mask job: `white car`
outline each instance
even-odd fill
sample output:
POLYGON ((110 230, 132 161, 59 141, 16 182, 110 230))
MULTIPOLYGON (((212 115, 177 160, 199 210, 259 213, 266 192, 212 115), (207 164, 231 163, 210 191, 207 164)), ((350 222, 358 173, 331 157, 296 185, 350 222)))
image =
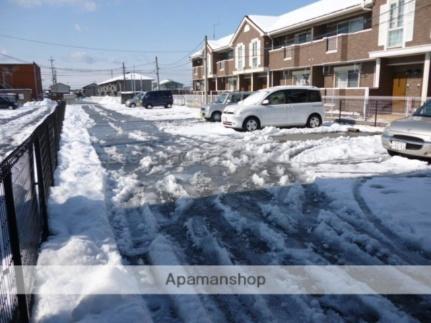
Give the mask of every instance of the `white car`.
POLYGON ((267 126, 287 127, 288 126, 306 126, 312 128, 321 127, 324 116, 324 108, 321 97, 319 88, 308 86, 280 86, 258 91, 236 105, 226 107, 222 116, 222 122, 225 127, 233 128, 237 130, 254 131, 267 126))

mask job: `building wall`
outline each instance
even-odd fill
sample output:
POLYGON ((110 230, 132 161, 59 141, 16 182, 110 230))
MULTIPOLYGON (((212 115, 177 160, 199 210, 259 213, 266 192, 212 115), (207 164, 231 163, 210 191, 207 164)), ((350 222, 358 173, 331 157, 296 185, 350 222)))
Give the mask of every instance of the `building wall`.
POLYGON ((33 63, 34 64, 0 64, 0 87, 6 88, 19 89, 31 89, 32 91, 31 97, 35 100, 43 98, 43 93, 41 75, 40 68, 37 64, 33 63))
MULTIPOLYGON (((394 76, 404 73, 407 77, 406 96, 420 96, 423 79, 423 67, 424 55, 386 59, 381 59, 380 84, 375 88, 376 61, 370 59, 370 52, 385 50, 387 46, 388 23, 389 19, 388 8, 389 0, 376 0, 371 12, 363 10, 341 17, 336 18, 331 22, 336 22, 364 15, 372 21, 367 22, 366 29, 353 33, 335 36, 337 40, 337 50, 328 52, 328 40, 327 36, 304 44, 289 46, 290 57, 286 60, 284 48, 268 51, 264 50, 272 46, 272 40, 266 36, 261 36, 259 30, 247 22, 243 24, 232 46, 234 50, 239 43, 245 44, 245 70, 240 73, 249 74, 240 76, 240 90, 246 90, 250 88, 249 76, 253 73, 260 72, 250 70, 249 48, 251 40, 258 38, 261 42, 261 67, 272 71, 272 85, 289 85, 293 84, 292 71, 311 68, 313 85, 330 89, 334 89, 334 67, 345 65, 360 65, 360 76, 359 89, 337 89, 337 93, 365 93, 370 88, 370 95, 392 95, 393 89, 394 76), (417 66, 400 67, 402 63, 417 61, 417 66), (245 32, 246 24, 250 30, 245 32), (324 70, 323 66, 327 66, 324 70)), ((405 42, 404 47, 431 44, 431 0, 407 0, 406 5, 406 11, 405 22, 414 17, 414 24, 411 28, 406 26, 405 31, 406 38, 412 36, 412 40, 405 42), (416 9, 412 18, 407 15, 416 9)), ((329 28, 328 21, 314 27, 316 33, 325 35, 325 31, 329 28)), ((218 77, 227 77, 235 74, 235 67, 231 70, 218 71, 216 65, 215 70, 218 77)), ((217 64, 218 54, 214 53, 213 63, 217 64)), ((264 83, 260 82, 256 85, 260 87, 264 83)), ((293 34, 294 30, 284 35, 293 34)), ((231 65, 236 66, 233 60, 231 65)), ((431 96, 431 88, 429 92, 431 96)))

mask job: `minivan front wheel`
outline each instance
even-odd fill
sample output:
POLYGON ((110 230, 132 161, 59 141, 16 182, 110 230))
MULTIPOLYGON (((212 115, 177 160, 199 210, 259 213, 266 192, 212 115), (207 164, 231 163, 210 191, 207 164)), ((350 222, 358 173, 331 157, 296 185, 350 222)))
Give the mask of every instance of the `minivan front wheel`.
POLYGON ((164 107, 167 109, 168 109, 172 108, 172 104, 168 104, 164 107))
POLYGON ((248 131, 250 132, 255 131, 260 129, 260 123, 258 119, 254 117, 250 117, 245 120, 243 126, 243 130, 248 131))
POLYGON ((154 107, 150 104, 148 104, 144 107, 147 109, 151 109, 154 107))
POLYGON ((317 114, 313 114, 308 118, 307 125, 308 128, 316 128, 321 126, 322 125, 322 121, 321 117, 317 114))

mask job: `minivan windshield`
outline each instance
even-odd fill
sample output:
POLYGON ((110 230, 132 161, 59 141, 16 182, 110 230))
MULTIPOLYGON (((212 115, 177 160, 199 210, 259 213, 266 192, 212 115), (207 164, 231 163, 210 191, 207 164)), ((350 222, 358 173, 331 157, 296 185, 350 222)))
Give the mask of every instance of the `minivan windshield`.
POLYGON ((252 105, 260 104, 270 92, 268 91, 262 90, 257 92, 256 92, 247 97, 247 98, 239 103, 239 104, 247 106, 252 105))
POLYGON ((222 94, 218 96, 217 96, 214 102, 215 103, 219 104, 223 104, 224 103, 226 99, 229 95, 228 93, 224 93, 226 94, 222 94))
POLYGON ((414 113, 414 116, 427 117, 431 117, 431 100, 427 102, 420 108, 414 113))

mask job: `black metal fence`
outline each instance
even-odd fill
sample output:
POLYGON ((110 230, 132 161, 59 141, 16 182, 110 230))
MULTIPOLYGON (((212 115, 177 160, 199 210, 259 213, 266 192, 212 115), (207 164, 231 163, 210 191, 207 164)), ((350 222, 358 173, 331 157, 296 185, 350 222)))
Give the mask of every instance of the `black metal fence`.
POLYGON ((333 97, 327 96, 323 98, 326 111, 326 118, 331 119, 335 119, 348 122, 365 122, 374 126, 386 124, 393 121, 410 115, 420 107, 423 100, 417 97, 365 97, 333 97))
POLYGON ((24 274, 19 266, 31 266, 36 265, 40 244, 45 240, 48 233, 46 205, 50 186, 54 184, 54 171, 57 165, 57 155, 66 106, 64 102, 58 104, 54 112, 41 123, 29 138, 10 154, 0 165, 0 255, 1 260, 0 283, 0 323, 13 322, 29 322, 32 299, 30 295, 19 294, 17 290, 30 289, 33 283, 32 277, 24 274))

